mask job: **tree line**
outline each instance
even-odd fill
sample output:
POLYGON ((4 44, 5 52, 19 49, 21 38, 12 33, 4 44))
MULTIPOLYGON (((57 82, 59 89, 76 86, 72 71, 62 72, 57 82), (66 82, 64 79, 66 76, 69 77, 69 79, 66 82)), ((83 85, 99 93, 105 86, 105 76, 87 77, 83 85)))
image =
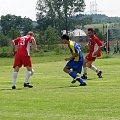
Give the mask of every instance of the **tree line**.
POLYGON ((55 28, 59 30, 59 32, 64 29, 65 30, 67 31, 71 29, 75 28, 76 23, 74 19, 73 20, 72 16, 75 16, 81 13, 82 12, 84 12, 85 6, 84 0, 38 0, 37 3, 36 8, 38 12, 37 11, 37 15, 36 18, 37 16, 38 29, 42 30, 46 29, 48 25, 50 25, 55 28))
POLYGON ((25 18, 27 17, 22 18, 21 16, 17 16, 9 14, 4 16, 4 15, 1 16, 0 23, 1 28, 0 31, 0 46, 4 46, 9 45, 9 41, 21 35, 25 35, 28 31, 34 31, 36 34, 38 44, 42 43, 43 44, 48 44, 59 43, 57 37, 58 39, 61 34, 61 31, 64 30, 67 32, 76 28, 80 27, 81 26, 84 30, 84 25, 90 24, 93 21, 92 16, 84 15, 81 13, 84 12, 85 7, 85 3, 84 0, 38 0, 36 4, 36 8, 37 12, 36 17, 36 21, 34 21, 38 24, 35 26, 34 27, 33 21, 29 18, 25 18), (57 40, 53 40, 53 38, 55 39, 57 40))
MULTIPOLYGON (((2 15, 0 21, 1 30, 0 31, 1 32, 0 37, 0 45, 3 46, 9 45, 9 40, 13 39, 18 36, 22 34, 24 35, 25 34, 29 31, 31 30, 37 33, 37 38, 40 38, 36 41, 39 43, 40 43, 44 41, 44 43, 52 44, 54 40, 51 40, 55 37, 52 37, 48 34, 50 33, 51 35, 56 35, 55 38, 56 38, 61 35, 61 31, 64 30, 68 31, 74 29, 76 25, 81 24, 82 24, 83 21, 79 21, 76 19, 74 19, 74 16, 80 15, 84 10, 85 9, 85 5, 84 0, 38 0, 36 4, 36 8, 37 12, 36 17, 37 26, 35 27, 33 26, 33 22, 31 19, 24 17, 23 19, 21 16, 17 16, 9 14, 5 15, 6 16, 2 15), (51 30, 51 28, 53 33, 51 33, 50 32, 51 30)), ((57 40, 56 41, 57 43, 57 40)))

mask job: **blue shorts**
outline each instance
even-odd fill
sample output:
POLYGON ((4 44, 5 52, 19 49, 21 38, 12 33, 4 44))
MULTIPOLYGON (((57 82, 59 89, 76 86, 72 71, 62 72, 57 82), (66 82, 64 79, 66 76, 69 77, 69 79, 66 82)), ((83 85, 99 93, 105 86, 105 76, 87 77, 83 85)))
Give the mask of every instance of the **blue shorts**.
POLYGON ((69 61, 66 65, 68 67, 72 69, 74 70, 72 71, 76 71, 76 72, 81 74, 82 71, 83 61, 74 61, 73 60, 69 61))

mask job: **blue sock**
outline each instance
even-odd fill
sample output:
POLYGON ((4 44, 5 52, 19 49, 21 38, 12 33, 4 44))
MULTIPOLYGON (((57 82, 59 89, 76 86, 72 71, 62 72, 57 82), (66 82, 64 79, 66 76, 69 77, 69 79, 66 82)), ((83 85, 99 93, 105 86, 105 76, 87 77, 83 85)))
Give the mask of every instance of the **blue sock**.
POLYGON ((77 76, 74 72, 70 71, 72 72, 69 72, 69 75, 73 78, 75 79, 77 76))
POLYGON ((80 77, 79 81, 81 84, 85 84, 85 81, 80 77))
MULTIPOLYGON (((69 74, 71 77, 75 79, 77 76, 74 72, 70 71, 72 72, 69 72, 69 74)), ((85 84, 85 81, 80 77, 78 81, 79 82, 82 84, 85 84)))

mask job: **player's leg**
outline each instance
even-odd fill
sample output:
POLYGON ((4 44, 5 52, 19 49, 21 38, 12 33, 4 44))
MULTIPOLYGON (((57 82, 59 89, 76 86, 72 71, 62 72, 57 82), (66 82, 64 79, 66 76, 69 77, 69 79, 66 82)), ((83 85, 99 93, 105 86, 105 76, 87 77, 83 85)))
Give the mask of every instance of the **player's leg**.
MULTIPOLYGON (((78 73, 81 74, 82 71, 83 61, 81 61, 77 62, 78 63, 74 66, 74 70, 78 73)), ((77 77, 77 79, 75 79, 81 83, 80 86, 86 86, 86 82, 84 81, 82 77, 77 77)))
POLYGON ((31 72, 31 77, 34 73, 34 69, 32 67, 31 72))
POLYGON ((64 72, 69 74, 73 79, 75 79, 77 75, 72 71, 70 70, 71 68, 67 66, 65 66, 63 70, 64 72))
POLYGON ((24 67, 26 67, 27 71, 26 72, 26 77, 24 81, 24 87, 27 87, 32 88, 33 86, 29 84, 29 79, 32 73, 32 64, 30 58, 30 56, 25 56, 27 57, 23 57, 22 60, 24 67))
POLYGON ((85 57, 83 65, 83 75, 81 76, 83 79, 87 79, 87 63, 89 62, 85 57))
POLYGON ((24 81, 24 87, 27 87, 32 88, 33 86, 29 84, 29 79, 31 75, 32 67, 26 66, 27 70, 26 75, 26 77, 24 81))
POLYGON ((19 55, 17 53, 14 60, 14 64, 13 67, 14 69, 12 83, 13 81, 12 89, 16 89, 16 81, 19 70, 22 65, 21 59, 19 55))
POLYGON ((13 82, 12 89, 16 89, 16 81, 19 70, 19 68, 21 67, 17 66, 14 68, 13 77, 13 81, 12 79, 13 82))
MULTIPOLYGON (((76 83, 76 80, 74 79, 70 82, 72 83, 76 83)), ((73 70, 73 71, 78 77, 77 72, 77 71, 73 70)))
POLYGON ((81 83, 82 86, 85 86, 86 84, 83 79, 77 76, 74 72, 70 70, 72 68, 73 70, 74 63, 75 65, 74 61, 69 61, 66 66, 65 66, 63 70, 64 72, 69 74, 72 78, 81 83))
POLYGON ((88 67, 95 72, 96 72, 99 78, 102 78, 102 71, 100 71, 97 67, 92 64, 93 62, 94 61, 90 61, 87 63, 87 67, 88 67))
POLYGON ((26 66, 27 71, 26 72, 26 77, 24 83, 28 83, 29 79, 31 75, 31 72, 32 68, 28 66, 26 66))

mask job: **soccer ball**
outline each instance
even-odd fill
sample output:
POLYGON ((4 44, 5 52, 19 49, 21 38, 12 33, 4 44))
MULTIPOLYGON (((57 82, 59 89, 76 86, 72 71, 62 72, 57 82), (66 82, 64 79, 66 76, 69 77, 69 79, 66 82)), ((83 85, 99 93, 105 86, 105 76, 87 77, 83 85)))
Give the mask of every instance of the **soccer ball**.
POLYGON ((31 73, 31 77, 34 73, 34 69, 32 67, 31 73))

